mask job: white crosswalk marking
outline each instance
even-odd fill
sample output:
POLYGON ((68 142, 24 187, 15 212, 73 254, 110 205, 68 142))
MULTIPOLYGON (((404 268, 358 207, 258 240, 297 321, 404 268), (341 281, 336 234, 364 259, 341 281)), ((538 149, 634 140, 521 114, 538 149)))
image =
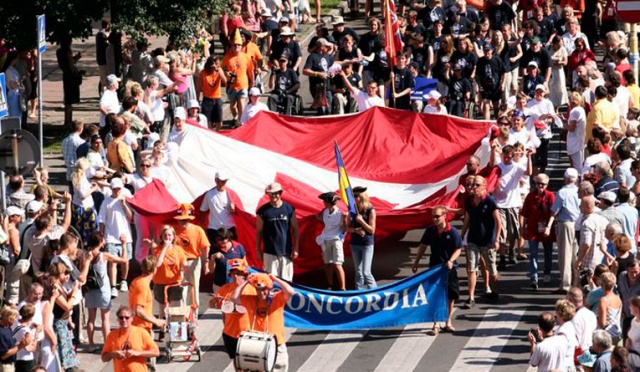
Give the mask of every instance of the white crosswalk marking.
POLYGON ((415 369, 422 357, 432 345, 436 338, 435 336, 427 335, 425 331, 431 329, 433 324, 423 323, 409 325, 405 327, 385 356, 374 371, 385 372, 394 370, 403 371, 412 371, 415 369))
POLYGON ((517 326, 521 318, 525 311, 509 309, 505 310, 489 309, 486 312, 482 321, 477 327, 473 335, 466 344, 458 356, 451 370, 455 371, 472 370, 476 372, 490 371, 500 354, 503 347, 508 341, 513 331, 517 326))
MULTIPOLYGON (((295 332, 296 332, 297 328, 286 328, 285 330, 286 336, 286 340, 288 341, 295 332)), ((233 366, 233 362, 231 362, 223 372, 234 372, 235 370, 233 366)))
POLYGON ((339 367, 343 364, 353 350, 359 343, 366 333, 366 331, 350 331, 346 332, 332 332, 327 335, 321 344, 315 349, 313 353, 298 370, 308 372, 316 372, 337 371, 339 367))

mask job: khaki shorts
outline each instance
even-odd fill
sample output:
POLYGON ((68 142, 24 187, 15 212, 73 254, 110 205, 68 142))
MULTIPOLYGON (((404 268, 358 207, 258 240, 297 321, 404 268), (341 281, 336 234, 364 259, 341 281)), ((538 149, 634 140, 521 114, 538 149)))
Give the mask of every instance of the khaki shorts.
POLYGON ((498 209, 501 221, 502 227, 500 237, 500 244, 506 244, 519 238, 519 208, 501 208, 498 209))
POLYGON ((326 264, 342 264, 344 261, 344 255, 343 244, 342 240, 338 239, 333 239, 331 240, 324 240, 322 253, 324 262, 326 264))
POLYGON ((467 253, 467 268, 469 272, 477 272, 479 263, 480 255, 484 258, 486 267, 489 271, 490 275, 497 276, 498 273, 496 263, 497 259, 496 250, 491 247, 479 247, 473 243, 469 243, 467 253))
POLYGON ((272 274, 281 278, 288 281, 292 281, 293 277, 293 263, 290 257, 280 256, 264 253, 263 268, 266 272, 272 274))

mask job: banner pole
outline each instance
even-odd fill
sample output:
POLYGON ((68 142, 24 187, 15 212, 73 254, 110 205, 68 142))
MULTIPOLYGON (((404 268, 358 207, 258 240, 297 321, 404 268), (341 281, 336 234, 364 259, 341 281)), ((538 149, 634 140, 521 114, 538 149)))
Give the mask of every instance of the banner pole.
MULTIPOLYGON (((391 54, 396 54, 394 42, 393 37, 391 21, 389 0, 384 0, 386 17, 385 15, 385 30, 387 47, 391 54)), ((391 90, 390 103, 393 102, 391 106, 395 107, 395 79, 394 66, 391 62, 397 57, 394 55, 388 55, 387 58, 390 69, 391 75, 391 90)))
POLYGON ((43 156, 43 114, 42 99, 43 91, 42 68, 42 53, 38 52, 38 119, 39 133, 40 153, 40 157, 39 161, 41 167, 44 167, 43 156))

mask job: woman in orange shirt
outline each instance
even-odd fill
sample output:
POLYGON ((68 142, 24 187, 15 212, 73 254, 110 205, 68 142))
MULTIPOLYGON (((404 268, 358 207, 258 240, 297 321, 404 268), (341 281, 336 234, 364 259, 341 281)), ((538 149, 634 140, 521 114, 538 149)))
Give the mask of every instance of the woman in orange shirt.
POLYGON ((168 299, 165 299, 164 290, 167 285, 173 285, 182 283, 184 279, 188 277, 188 266, 186 266, 186 257, 181 249, 174 244, 175 240, 175 230, 170 225, 165 225, 161 232, 161 243, 159 245, 149 239, 145 239, 145 243, 149 244, 153 251, 153 256, 157 258, 156 266, 156 270, 152 280, 154 284, 154 299, 159 303, 160 315, 164 314, 165 302, 183 302, 183 288, 178 286, 169 288, 167 295, 168 299))

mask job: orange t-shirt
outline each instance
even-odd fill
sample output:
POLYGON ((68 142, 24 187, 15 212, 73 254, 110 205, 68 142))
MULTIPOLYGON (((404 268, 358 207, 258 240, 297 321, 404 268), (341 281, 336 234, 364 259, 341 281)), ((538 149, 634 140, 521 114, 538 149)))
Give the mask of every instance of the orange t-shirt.
MULTIPOLYGON (((251 326, 251 323, 247 313, 242 314, 235 311, 233 313, 227 314, 223 313, 224 319, 224 328, 222 332, 233 338, 238 338, 242 331, 249 330, 251 326)), ((226 284, 219 289, 216 294, 228 300, 231 298, 238 285, 234 282, 226 284)), ((257 294, 254 287, 250 285, 246 285, 242 292, 242 295, 252 296, 256 296, 257 294)))
POLYGON ((253 76, 253 64, 250 57, 246 54, 241 52, 234 56, 229 53, 225 55, 221 63, 221 66, 225 71, 236 74, 236 78, 234 84, 230 84, 227 80, 227 87, 236 91, 249 89, 249 76, 253 76))
POLYGON ((254 70, 258 68, 259 66, 259 62, 263 60, 263 57, 258 46, 253 42, 249 42, 243 49, 243 52, 247 54, 251 59, 253 63, 253 68, 254 70))
MULTIPOLYGON (((152 279, 154 283, 163 285, 180 283, 182 280, 183 267, 187 261, 182 249, 176 245, 172 248, 167 248, 162 265, 158 267, 152 279)), ((162 246, 158 246, 153 252, 153 255, 158 258, 162 250, 162 246)))
MULTIPOLYGON (((102 353, 123 350, 127 343, 130 350, 141 351, 147 351, 159 348, 158 347, 147 330, 135 326, 131 326, 128 332, 124 330, 118 329, 111 331, 108 335, 103 348, 102 353)), ((146 363, 148 358, 142 357, 132 357, 120 360, 113 358, 114 367, 114 371, 141 372, 146 372, 148 369, 146 363)))
POLYGON ((186 228, 179 225, 175 226, 176 237, 175 244, 180 247, 181 247, 187 259, 197 259, 200 257, 202 249, 206 248, 208 252, 210 244, 205 232, 200 226, 190 223, 186 228))
MULTIPOLYGON (((146 314, 152 314, 153 298, 150 288, 150 281, 144 277, 141 276, 134 279, 129 288, 129 306, 135 313, 137 305, 141 305, 146 314)), ((152 323, 142 319, 136 315, 133 320, 133 325, 143 328, 149 331, 152 329, 152 323)))
POLYGON ((285 294, 282 290, 273 295, 272 300, 269 306, 266 301, 259 301, 257 294, 254 296, 243 294, 241 298, 242 305, 246 307, 248 317, 250 324, 255 320, 255 324, 253 330, 267 333, 275 335, 278 345, 283 344, 286 339, 284 323, 284 307, 286 303, 285 294))
POLYGON ((222 99, 221 80, 220 75, 216 69, 211 73, 209 73, 205 70, 201 71, 199 76, 200 80, 202 93, 204 98, 215 99, 222 99))

